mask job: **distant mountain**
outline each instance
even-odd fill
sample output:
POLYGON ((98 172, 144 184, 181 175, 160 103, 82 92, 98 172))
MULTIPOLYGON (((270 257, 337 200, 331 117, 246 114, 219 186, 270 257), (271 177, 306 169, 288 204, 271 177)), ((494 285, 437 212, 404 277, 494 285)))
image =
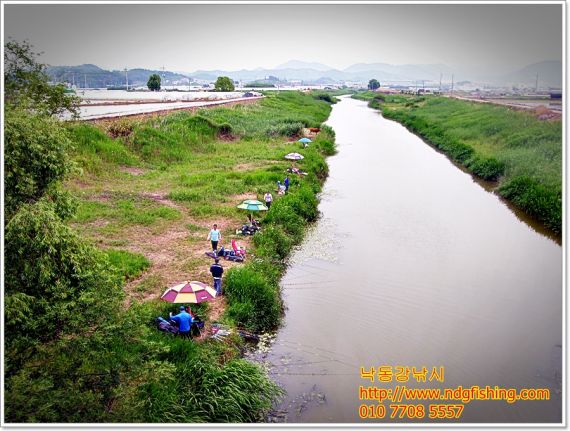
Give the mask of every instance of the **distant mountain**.
POLYGON ((345 81, 366 82, 374 78, 381 82, 412 81, 416 80, 439 81, 440 74, 451 75, 451 68, 445 65, 438 64, 400 65, 392 65, 384 63, 359 63, 342 70, 335 69, 320 63, 312 63, 293 60, 282 64, 273 69, 258 68, 253 70, 244 69, 236 71, 210 70, 210 71, 201 70, 187 74, 193 78, 207 80, 214 80, 221 75, 225 75, 235 80, 261 80, 268 76, 276 76, 282 80, 298 80, 308 83, 318 83, 322 82, 331 83, 338 81, 345 81))
POLYGON ((376 79, 393 80, 427 80, 438 81, 440 78, 440 74, 447 75, 452 73, 451 67, 441 64, 418 64, 394 65, 383 63, 357 63, 343 70, 344 72, 359 76, 378 75, 376 79))
POLYGON ((503 76, 501 80, 513 84, 522 84, 534 86, 536 82, 537 72, 538 74, 539 87, 549 87, 562 88, 562 65, 561 61, 543 61, 537 63, 531 64, 519 70, 503 76))
POLYGON ((154 70, 142 69, 139 68, 135 69, 128 69, 129 82, 133 81, 132 82, 136 85, 146 85, 151 74, 157 74, 161 76, 161 80, 163 85, 171 85, 175 83, 180 81, 189 82, 189 78, 185 75, 168 71, 154 70))
MULTIPOLYGON (((122 86, 126 84, 126 77, 124 71, 109 71, 92 64, 84 64, 77 66, 51 66, 47 68, 47 73, 53 81, 74 84, 81 88, 86 86, 89 88, 103 88, 111 86, 122 86)), ((146 85, 147 81, 151 74, 156 73, 162 76, 162 85, 170 85, 175 82, 186 80, 189 81, 188 77, 182 74, 165 71, 150 70, 144 69, 129 69, 128 72, 129 85, 139 86, 146 85)))
MULTIPOLYGON (((227 76, 234 80, 248 82, 269 80, 290 81, 300 81, 306 84, 330 84, 347 81, 365 83, 372 79, 378 79, 381 84, 388 83, 411 84, 415 81, 438 82, 442 74, 444 82, 450 81, 451 73, 455 73, 456 80, 467 80, 501 84, 518 84, 533 85, 538 71, 540 87, 561 87, 562 79, 562 65, 560 61, 548 61, 532 64, 506 75, 498 76, 489 75, 479 76, 473 71, 455 69, 443 64, 417 64, 395 65, 384 63, 358 63, 341 70, 335 69, 320 63, 312 63, 293 60, 271 69, 260 68, 231 71, 223 70, 200 70, 193 72, 176 72, 141 69, 130 69, 128 73, 130 85, 145 86, 151 74, 156 73, 162 77, 163 85, 182 84, 192 80, 214 81, 220 76, 227 76)), ((109 71, 92 64, 85 64, 78 66, 57 66, 48 68, 48 73, 54 81, 74 83, 82 88, 87 80, 87 87, 125 86, 125 72, 120 70, 109 71)))
POLYGON ((313 62, 307 62, 296 60, 291 60, 287 62, 277 66, 274 69, 278 70, 283 69, 311 69, 319 71, 327 71, 333 69, 332 67, 325 65, 321 63, 313 62))

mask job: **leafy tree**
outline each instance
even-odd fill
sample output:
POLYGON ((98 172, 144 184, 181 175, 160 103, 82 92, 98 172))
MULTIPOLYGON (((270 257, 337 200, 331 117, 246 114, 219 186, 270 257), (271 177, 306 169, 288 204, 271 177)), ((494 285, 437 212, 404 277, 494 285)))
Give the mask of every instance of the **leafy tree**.
POLYGON ((11 40, 5 44, 4 55, 4 91, 6 104, 19 106, 21 108, 45 115, 58 115, 68 111, 75 117, 78 117, 80 99, 76 96, 67 94, 65 85, 60 84, 54 85, 50 84, 48 76, 45 71, 46 65, 37 62, 38 54, 34 52, 31 44, 26 41, 21 43, 11 40))
POLYGON ((147 87, 152 91, 159 91, 161 87, 161 77, 157 74, 151 74, 149 78, 147 83, 147 87))
POLYGON ((368 84, 368 89, 371 90, 375 90, 379 88, 380 86, 380 85, 379 81, 375 79, 371 79, 368 84))
POLYGON ((8 221, 23 203, 32 203, 40 199, 44 194, 74 168, 67 154, 72 145, 67 132, 55 118, 33 114, 28 111, 7 106, 5 113, 4 135, 5 143, 4 151, 5 163, 5 216, 8 221))
POLYGON ((6 332, 7 341, 21 335, 43 340, 55 339, 63 335, 96 330, 98 322, 110 316, 122 297, 120 285, 121 279, 110 270, 106 255, 81 238, 61 220, 51 202, 43 200, 33 204, 24 204, 5 227, 5 291, 7 299, 7 312, 11 319, 8 323, 10 330, 6 332), (17 307, 23 315, 19 317, 17 309, 12 309, 8 304, 21 305, 22 299, 26 302, 24 307, 17 307))
POLYGON ((235 87, 233 82, 230 78, 225 76, 220 76, 222 77, 218 77, 215 83, 215 90, 218 91, 227 92, 234 91, 235 87))

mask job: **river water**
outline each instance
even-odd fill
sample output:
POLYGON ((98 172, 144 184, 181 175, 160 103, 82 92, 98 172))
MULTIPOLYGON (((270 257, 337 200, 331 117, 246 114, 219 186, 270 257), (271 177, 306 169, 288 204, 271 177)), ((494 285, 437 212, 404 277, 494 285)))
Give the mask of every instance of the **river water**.
MULTIPOLYGON (((398 384, 413 388, 499 387, 506 388, 547 388, 551 392, 549 401, 520 401, 513 403, 497 400, 467 402, 460 419, 442 419, 438 422, 536 423, 561 422, 562 356, 562 248, 519 219, 507 206, 427 144, 395 122, 383 118, 363 102, 344 97, 334 108, 327 123, 336 130, 338 154, 328 159, 331 173, 325 184, 320 203, 321 217, 292 258, 281 284, 287 309, 284 322, 267 356, 271 376, 289 392, 278 408, 277 421, 309 423, 416 422, 435 423, 425 415, 424 419, 390 419, 390 401, 385 401, 386 419, 359 419, 359 406, 376 402, 359 400, 359 385, 395 389, 398 384), (407 383, 396 381, 396 367, 424 367, 430 372, 444 367, 444 379, 419 382, 410 374, 407 383), (372 381, 360 377, 360 367, 390 366, 394 372, 391 382, 372 381)), ((425 407, 442 401, 425 401, 425 407)))

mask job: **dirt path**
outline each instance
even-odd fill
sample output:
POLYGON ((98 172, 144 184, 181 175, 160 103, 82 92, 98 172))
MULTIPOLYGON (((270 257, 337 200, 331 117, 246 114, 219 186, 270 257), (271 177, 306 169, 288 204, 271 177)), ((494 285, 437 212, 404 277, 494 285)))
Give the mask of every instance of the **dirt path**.
MULTIPOLYGON (((168 199, 165 194, 156 193, 141 193, 142 197, 149 198, 162 205, 177 209, 181 212, 182 217, 174 221, 170 221, 167 229, 159 233, 155 232, 152 227, 134 226, 127 229, 120 235, 129 242, 124 248, 132 252, 141 253, 151 262, 151 266, 139 277, 127 283, 125 287, 128 305, 134 299, 146 301, 158 298, 164 291, 168 287, 184 281, 198 280, 209 284, 213 281, 208 269, 213 262, 212 258, 205 255, 205 251, 210 251, 210 244, 207 240, 207 233, 214 222, 221 226, 224 246, 229 246, 231 239, 235 238, 238 244, 248 249, 252 238, 235 235, 235 229, 241 225, 242 220, 217 218, 210 220, 197 220, 188 215, 188 210, 177 203, 168 199), (199 226, 204 228, 197 231, 191 231, 187 226, 199 226)), ((220 260, 225 270, 243 264, 224 260, 220 260)), ((218 315, 222 314, 223 310, 218 310, 218 315)))

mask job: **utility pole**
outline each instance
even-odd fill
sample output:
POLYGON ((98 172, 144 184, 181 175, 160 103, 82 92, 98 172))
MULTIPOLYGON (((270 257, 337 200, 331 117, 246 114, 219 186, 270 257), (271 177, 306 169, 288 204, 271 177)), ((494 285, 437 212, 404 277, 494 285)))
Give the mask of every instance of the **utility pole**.
POLYGON ((536 94, 538 91, 538 71, 536 74, 535 92, 536 94))
POLYGON ((425 80, 422 81, 422 87, 424 95, 425 93, 425 80))
POLYGON ((451 89, 451 95, 453 95, 454 85, 454 76, 452 73, 451 89))
POLYGON ((128 69, 126 68, 124 69, 126 76, 126 89, 128 92, 128 69))

